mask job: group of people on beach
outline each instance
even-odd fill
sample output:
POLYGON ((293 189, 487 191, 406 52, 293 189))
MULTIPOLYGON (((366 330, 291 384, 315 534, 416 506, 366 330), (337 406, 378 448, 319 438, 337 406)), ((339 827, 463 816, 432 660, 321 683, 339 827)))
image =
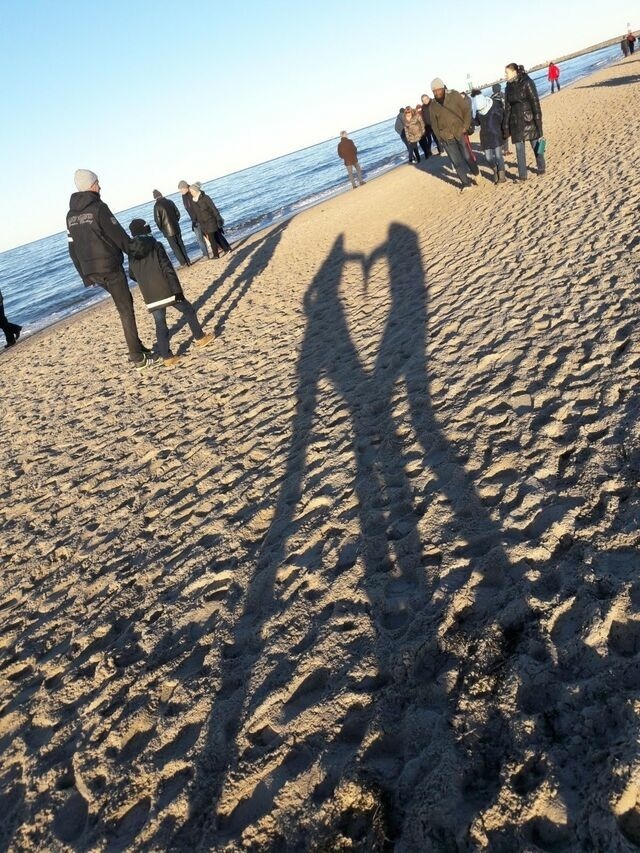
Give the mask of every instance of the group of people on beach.
MULTIPOLYGON (((535 84, 521 64, 511 63, 504 68, 507 82, 504 95, 500 83, 494 84, 491 96, 486 96, 477 88, 465 94, 448 88, 440 77, 434 78, 431 83, 432 96, 423 93, 419 106, 400 108, 395 124, 395 129, 407 148, 409 163, 420 164, 420 148, 425 158, 431 157, 434 144, 439 154, 447 154, 461 183, 461 190, 477 185, 474 179, 479 173, 477 158, 469 139, 478 126, 480 133, 480 145, 486 161, 491 168, 494 184, 506 182, 505 153, 509 153, 508 144, 510 139, 515 146, 519 181, 526 181, 528 177, 526 144, 530 143, 535 156, 537 172, 540 176, 547 170, 544 156, 545 144, 540 103, 535 84)), ((559 68, 550 62, 548 77, 559 88, 559 68)))
MULTIPOLYGON (((78 169, 73 176, 77 192, 71 195, 67 223, 69 253, 78 273, 86 287, 100 286, 110 294, 119 314, 130 358, 137 370, 141 370, 160 362, 167 368, 173 368, 180 359, 171 352, 165 309, 172 306, 182 314, 190 327, 196 347, 202 348, 212 342, 214 336, 204 333, 194 308, 186 299, 174 267, 161 243, 152 236, 150 226, 144 219, 134 218, 129 226, 130 237, 100 197, 101 190, 98 176, 90 170, 78 169), (125 255, 129 259, 128 276, 138 284, 145 303, 155 322, 157 338, 157 353, 144 346, 139 337, 132 298, 124 268, 125 255)), ((189 184, 181 180, 178 186, 193 229, 206 257, 210 246, 214 258, 232 250, 223 233, 224 221, 213 201, 203 190, 200 183, 189 184)), ((183 267, 192 263, 183 242, 179 224, 180 213, 174 203, 155 190, 154 219, 183 267)))

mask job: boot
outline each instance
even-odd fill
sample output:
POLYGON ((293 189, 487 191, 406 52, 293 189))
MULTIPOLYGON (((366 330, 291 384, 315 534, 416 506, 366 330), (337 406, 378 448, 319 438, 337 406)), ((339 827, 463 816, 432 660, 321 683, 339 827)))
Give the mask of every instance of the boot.
POLYGON ((502 171, 498 171, 498 177, 497 182, 500 183, 505 183, 506 181, 506 177, 505 172, 503 169, 502 171))
POLYGON ((546 166, 544 157, 536 157, 536 163, 538 175, 543 175, 545 172, 546 166))
POLYGON ((496 185, 499 181, 499 175, 497 166, 493 166, 493 181, 496 185))

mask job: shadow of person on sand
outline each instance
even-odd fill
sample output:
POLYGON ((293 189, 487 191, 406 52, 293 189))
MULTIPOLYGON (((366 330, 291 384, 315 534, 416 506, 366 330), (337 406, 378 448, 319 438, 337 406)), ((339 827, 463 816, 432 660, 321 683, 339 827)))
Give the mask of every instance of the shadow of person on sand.
MULTIPOLYGON (((548 557, 513 558, 516 547, 536 543, 553 507, 525 529, 509 529, 482 503, 467 467, 467 454, 446 438, 444 404, 431 389, 428 350, 447 342, 428 337, 428 287, 416 234, 404 225, 391 224, 387 242, 367 257, 346 251, 340 236, 305 294, 306 329, 297 364, 296 406, 287 460, 269 529, 256 553, 256 567, 223 657, 220 677, 190 795, 188 819, 171 841, 179 846, 219 843, 236 837, 270 811, 283 787, 315 764, 324 770, 311 796, 315 809, 328 802, 342 779, 372 780, 394 803, 386 835, 411 827, 406 849, 454 849, 482 838, 497 850, 521 849, 527 844, 567 845, 590 807, 583 796, 590 768, 583 760, 590 728, 581 715, 586 705, 581 679, 607 669, 607 662, 580 638, 579 625, 603 594, 597 580, 586 582, 551 632, 561 651, 555 658, 540 625, 541 604, 558 594, 564 574, 578 575, 583 553, 566 542, 548 557), (288 561, 287 543, 299 530, 309 448, 326 382, 333 388, 350 429, 358 539, 343 546, 336 564, 313 566, 331 585, 343 573, 361 570, 374 639, 334 637, 341 646, 339 670, 328 664, 305 677, 281 709, 280 720, 285 724, 313 702, 325 709, 368 653, 376 661, 377 677, 358 686, 372 701, 358 710, 358 726, 349 725, 350 707, 343 721, 294 741, 274 770, 219 806, 226 784, 251 770, 270 749, 283 748, 281 736, 266 726, 259 734, 255 751, 241 753, 238 736, 259 705, 295 678, 332 608, 313 614, 308 633, 255 689, 253 673, 263 668, 270 641, 264 627, 286 605, 277 586, 277 573, 288 561), (366 283, 377 264, 388 263, 392 301, 373 368, 365 369, 349 328, 340 289, 347 264, 360 265, 366 283), (483 817, 505 790, 514 798, 512 822, 493 831, 483 817), (531 809, 526 803, 551 785, 562 809, 531 809), (407 439, 400 411, 406 411, 414 440, 407 439), (249 660, 251 672, 243 672, 239 662, 249 660), (442 572, 443 551, 449 567, 442 572)), ((597 727, 625 724, 625 714, 607 706, 597 718, 597 727)), ((606 769, 598 781, 605 802, 614 787, 606 769)), ((634 641, 626 634, 616 641, 622 649, 634 641)))
MULTIPOLYGON (((227 321, 255 280, 268 266, 290 221, 285 220, 254 240, 246 239, 236 246, 222 272, 192 303, 197 312, 203 328, 212 320, 216 321, 214 329, 216 336, 221 334, 227 321), (220 293, 219 297, 214 303, 210 304, 214 296, 220 293)), ((181 317, 170 330, 170 335, 174 334, 187 324, 181 317)), ((188 348, 190 342, 183 342, 178 350, 179 355, 188 348)))
POLYGON ((630 85, 640 82, 640 74, 634 74, 613 78, 586 85, 575 87, 581 89, 599 88, 606 87, 614 87, 630 85))

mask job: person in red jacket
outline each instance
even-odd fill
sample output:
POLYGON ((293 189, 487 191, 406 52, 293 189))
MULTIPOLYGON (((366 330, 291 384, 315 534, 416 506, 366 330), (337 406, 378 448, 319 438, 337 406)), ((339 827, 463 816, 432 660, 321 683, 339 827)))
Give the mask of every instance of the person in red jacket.
POLYGON ((559 80, 560 76, 560 71, 559 67, 552 62, 550 62, 548 68, 548 79, 551 84, 551 93, 554 93, 554 88, 557 84, 558 91, 560 91, 560 84, 559 80))

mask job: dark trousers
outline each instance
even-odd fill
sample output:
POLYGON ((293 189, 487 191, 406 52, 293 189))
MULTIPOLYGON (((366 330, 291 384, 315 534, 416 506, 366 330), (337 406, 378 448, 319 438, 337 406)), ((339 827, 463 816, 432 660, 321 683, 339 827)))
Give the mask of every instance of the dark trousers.
POLYGON ((420 148, 421 148, 424 154, 425 159, 432 155, 430 143, 427 140, 426 132, 419 141, 420 148))
POLYGON ((479 170, 477 164, 471 161, 469 150, 463 136, 452 140, 444 140, 443 143, 445 150, 451 161, 458 176, 465 187, 471 186, 471 182, 468 173, 477 174, 479 170))
POLYGON ((227 240, 221 227, 214 233, 214 238, 222 250, 226 252, 231 251, 231 247, 227 240))
POLYGON ((407 140, 405 131, 403 130, 400 135, 401 138, 407 149, 408 154, 410 163, 414 162, 414 157, 413 146, 407 140))
POLYGON ((185 247, 183 241, 180 228, 177 227, 176 234, 171 236, 165 235, 170 246, 180 265, 185 266, 191 264, 185 247))
POLYGON ((9 321, 4 312, 4 308, 2 299, 0 299, 0 326, 5 336, 7 345, 10 346, 14 344, 20 332, 22 327, 9 321))
POLYGON ((169 334, 166 319, 166 307, 173 307, 183 314, 196 340, 201 339, 204 335, 202 328, 198 320, 195 309, 190 302, 184 300, 172 303, 168 306, 159 307, 152 310, 152 314, 155 322, 157 338, 157 345, 158 351, 162 358, 168 358, 172 355, 169 343, 169 334))
POLYGON ((630 41, 628 42, 630 53, 633 54, 634 54, 635 48, 635 41, 630 41))
POLYGON ((98 283, 109 293, 114 302, 120 318, 131 361, 140 362, 143 358, 143 346, 138 335, 132 296, 127 281, 124 270, 121 269, 117 272, 102 276, 102 281, 98 283))
MULTIPOLYGON (((425 134, 423 138, 428 146, 430 153, 433 144, 435 144, 439 153, 442 151, 440 144, 432 130, 432 127, 429 125, 425 125, 425 134)), ((421 142, 422 145, 422 139, 421 142)))
POLYGON ((560 84, 559 80, 551 80, 551 93, 553 94, 555 90, 554 87, 557 86, 557 90, 560 91, 560 84))
POLYGON ((416 163, 420 163, 419 143, 406 142, 409 149, 411 162, 415 161, 416 163))

